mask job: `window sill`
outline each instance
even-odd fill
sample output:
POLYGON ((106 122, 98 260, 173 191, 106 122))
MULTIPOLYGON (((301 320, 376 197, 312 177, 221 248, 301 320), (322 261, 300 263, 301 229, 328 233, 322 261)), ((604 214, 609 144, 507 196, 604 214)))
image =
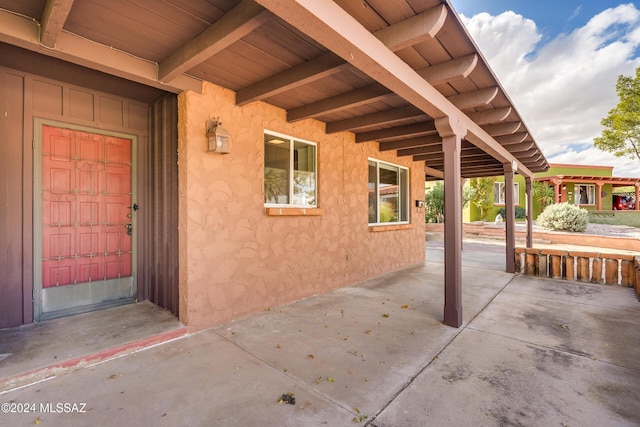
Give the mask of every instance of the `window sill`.
POLYGON ((414 224, 396 224, 394 225, 379 225, 369 226, 369 231, 372 232, 377 232, 392 231, 399 230, 412 229, 416 228, 414 224))
POLYGON ((320 216, 324 215, 324 209, 314 208, 265 208, 266 214, 270 216, 320 216))

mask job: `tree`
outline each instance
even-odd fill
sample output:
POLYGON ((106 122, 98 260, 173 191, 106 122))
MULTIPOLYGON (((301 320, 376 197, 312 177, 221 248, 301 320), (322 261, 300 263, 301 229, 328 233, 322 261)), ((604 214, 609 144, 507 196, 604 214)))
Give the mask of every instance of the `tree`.
POLYGON ((616 91, 620 100, 617 106, 608 112, 608 116, 601 120, 601 124, 605 127, 602 132, 601 136, 594 138, 594 146, 601 150, 613 153, 616 157, 628 157, 635 160, 640 160, 640 67, 637 68, 635 77, 620 75, 617 80, 616 91))
MULTIPOLYGON (((438 181, 425 195, 425 223, 440 223, 444 221, 444 211, 445 207, 444 194, 444 184, 442 181, 438 181)), ((462 207, 465 207, 468 203, 471 197, 471 188, 466 186, 463 188, 462 201, 462 207)))
POLYGON ((542 210, 548 206, 554 203, 555 199, 555 192, 554 188, 544 181, 533 181, 533 194, 539 198, 541 205, 542 210))
POLYGON ((470 194, 470 200, 479 210, 480 217, 485 220, 490 210, 493 206, 493 196, 495 177, 488 178, 472 178, 470 181, 470 186, 473 190, 470 194))
POLYGON ((438 223, 443 222, 444 216, 444 187, 443 182, 439 181, 425 194, 425 222, 430 223, 438 223))

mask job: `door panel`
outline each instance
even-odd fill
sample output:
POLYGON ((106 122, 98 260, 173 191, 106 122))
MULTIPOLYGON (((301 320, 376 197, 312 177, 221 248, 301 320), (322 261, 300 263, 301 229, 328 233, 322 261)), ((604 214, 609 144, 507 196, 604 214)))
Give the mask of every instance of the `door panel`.
POLYGON ((41 263, 40 309, 41 319, 85 311, 107 305, 115 305, 122 300, 133 300, 136 294, 133 243, 133 234, 129 231, 133 222, 132 139, 46 125, 41 126, 41 198, 35 202, 41 204, 41 263))

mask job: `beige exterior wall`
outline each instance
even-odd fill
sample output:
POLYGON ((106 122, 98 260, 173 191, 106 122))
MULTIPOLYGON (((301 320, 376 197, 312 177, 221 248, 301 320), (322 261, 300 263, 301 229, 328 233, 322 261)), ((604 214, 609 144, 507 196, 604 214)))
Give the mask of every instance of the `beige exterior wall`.
POLYGON ((198 330, 218 323, 350 284, 423 261, 425 252, 424 229, 424 212, 415 207, 415 200, 424 200, 424 172, 422 164, 412 162, 410 158, 398 159, 393 152, 378 152, 376 143, 355 143, 352 133, 324 134, 324 123, 312 120, 287 124, 285 111, 258 101, 242 107, 236 106, 233 92, 205 83, 203 93, 185 92, 179 96, 179 153, 180 319, 192 330, 198 330), (268 216, 264 207, 263 174, 263 133, 266 129, 317 143, 318 165, 318 206, 325 213, 320 216, 268 216), (383 160, 410 168, 410 187, 411 225, 399 230, 371 232, 368 223, 367 157, 383 160), (205 120, 219 116, 222 125, 231 135, 231 153, 224 155, 206 152, 205 120))

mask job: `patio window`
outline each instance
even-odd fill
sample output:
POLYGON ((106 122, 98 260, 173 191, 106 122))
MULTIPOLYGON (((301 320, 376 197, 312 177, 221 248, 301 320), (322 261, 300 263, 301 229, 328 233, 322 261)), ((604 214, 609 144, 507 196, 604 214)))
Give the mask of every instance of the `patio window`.
POLYGON ((316 207, 317 199, 316 144, 273 132, 267 131, 264 134, 265 161, 264 166, 264 200, 266 206, 291 207, 316 207))
POLYGON ((595 205, 596 195, 595 190, 595 185, 575 185, 574 194, 574 204, 579 205, 595 205))
MULTIPOLYGON (((505 182, 494 182, 494 205, 505 205, 505 182)), ((519 183, 515 182, 514 185, 514 205, 519 205, 519 183)))
POLYGON ((368 174, 368 206, 369 216, 368 221, 370 225, 381 224, 406 223, 409 221, 409 198, 408 169, 403 167, 380 161, 369 159, 368 166, 369 173, 368 174))

